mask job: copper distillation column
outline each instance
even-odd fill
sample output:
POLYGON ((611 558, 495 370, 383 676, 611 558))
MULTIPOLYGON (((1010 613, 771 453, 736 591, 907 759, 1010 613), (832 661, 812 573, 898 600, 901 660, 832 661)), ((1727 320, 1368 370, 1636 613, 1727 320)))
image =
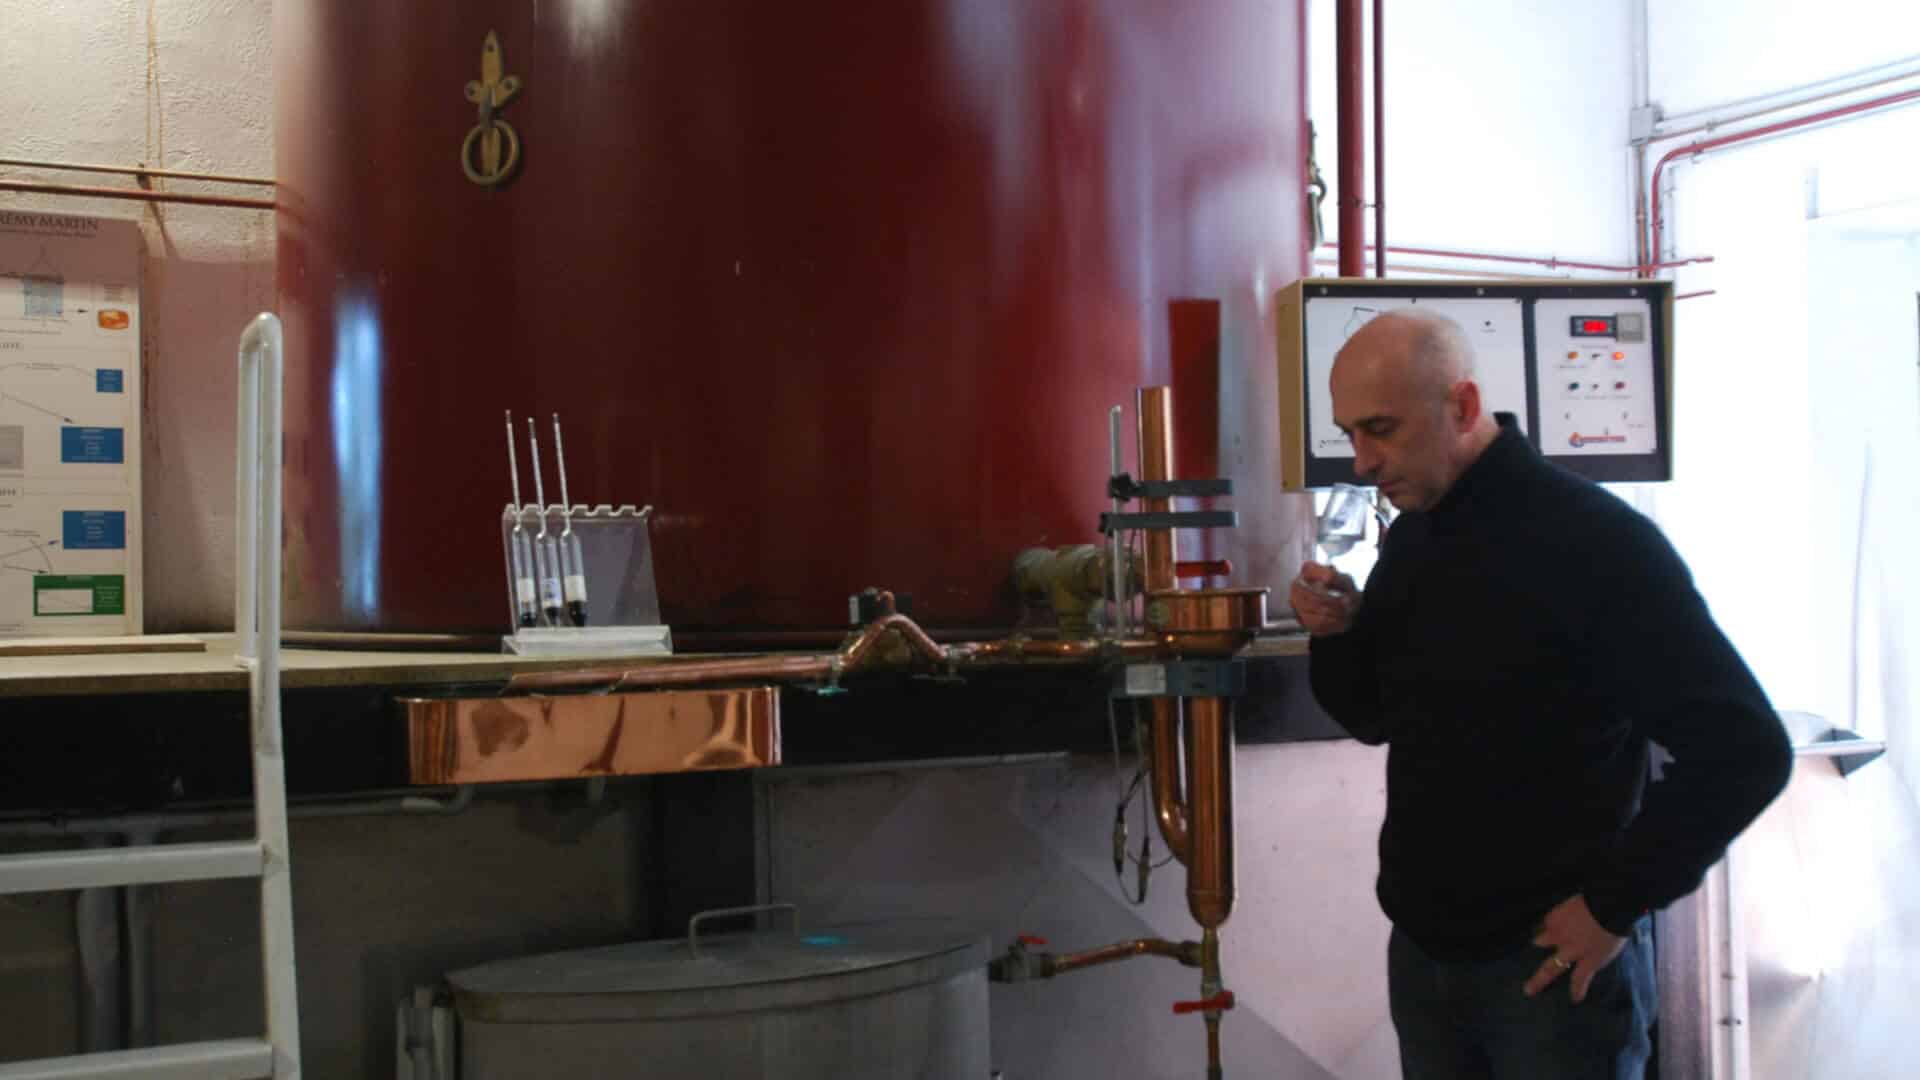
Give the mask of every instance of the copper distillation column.
MULTIPOLYGON (((1196 696, 1151 698, 1150 744, 1152 800, 1164 842, 1187 870, 1187 899, 1192 916, 1201 927, 1201 1000, 1174 1006, 1177 1012, 1201 1011, 1207 1030, 1209 1078, 1221 1077, 1219 1030, 1222 1013, 1233 1005, 1233 995, 1225 989, 1221 971, 1219 929, 1231 914, 1235 896, 1233 825, 1234 734, 1230 698, 1196 696)), ((1249 642, 1265 621, 1266 588, 1180 589, 1176 577, 1173 529, 1148 527, 1145 531, 1146 620, 1180 658, 1227 658, 1249 642)), ((1151 484, 1174 480, 1172 394, 1168 387, 1147 387, 1138 393, 1142 482, 1151 484)), ((1169 512, 1171 499, 1143 499, 1143 508, 1151 514, 1169 512)))

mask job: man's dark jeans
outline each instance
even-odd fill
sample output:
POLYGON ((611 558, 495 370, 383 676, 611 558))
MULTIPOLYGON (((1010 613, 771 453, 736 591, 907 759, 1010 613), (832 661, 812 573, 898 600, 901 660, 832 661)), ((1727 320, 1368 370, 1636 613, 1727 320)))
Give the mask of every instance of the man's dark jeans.
POLYGON ((1649 1030, 1657 1009, 1650 917, 1640 919, 1617 959, 1596 975, 1583 1003, 1571 1003, 1568 977, 1561 977, 1532 999, 1521 989, 1551 952, 1528 943, 1496 959, 1470 963, 1444 963, 1431 958, 1396 928, 1388 948, 1391 1012, 1398 1036, 1405 1080, 1640 1080, 1650 1053, 1649 1030))

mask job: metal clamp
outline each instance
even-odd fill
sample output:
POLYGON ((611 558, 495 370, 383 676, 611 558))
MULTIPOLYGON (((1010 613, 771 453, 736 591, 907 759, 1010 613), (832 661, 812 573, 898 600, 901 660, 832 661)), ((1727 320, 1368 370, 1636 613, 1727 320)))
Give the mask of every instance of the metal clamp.
POLYGON ((699 928, 701 923, 713 919, 742 916, 767 912, 784 911, 789 915, 789 931, 797 937, 799 932, 797 906, 791 903, 773 903, 707 910, 700 912, 691 917, 688 924, 688 942, 690 950, 698 953, 699 943, 699 928))

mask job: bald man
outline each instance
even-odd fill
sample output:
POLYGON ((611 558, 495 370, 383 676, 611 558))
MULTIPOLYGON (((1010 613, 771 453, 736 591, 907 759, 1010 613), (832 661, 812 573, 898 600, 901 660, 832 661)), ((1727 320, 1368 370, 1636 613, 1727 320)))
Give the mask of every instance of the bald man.
POLYGON ((1308 562, 1291 588, 1290 602, 1310 634, 1312 690, 1329 713, 1361 742, 1389 745, 1377 896, 1394 926, 1388 961, 1391 1009, 1406 1078, 1623 1078, 1643 1076, 1655 1003, 1649 913, 1692 891, 1726 846, 1783 788, 1792 762, 1787 737, 1756 681, 1711 618, 1684 565, 1653 523, 1601 488, 1543 461, 1508 416, 1484 411, 1468 338, 1449 319, 1412 309, 1377 316, 1339 352, 1331 378, 1334 419, 1353 442, 1355 472, 1400 509, 1364 592, 1333 568, 1308 562), (1650 741, 1674 756, 1659 782, 1647 784, 1650 741))

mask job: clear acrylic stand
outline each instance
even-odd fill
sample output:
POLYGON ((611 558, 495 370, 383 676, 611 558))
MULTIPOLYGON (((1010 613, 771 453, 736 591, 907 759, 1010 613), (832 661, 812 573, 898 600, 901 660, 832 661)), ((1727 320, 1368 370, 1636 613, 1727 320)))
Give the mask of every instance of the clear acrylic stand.
MULTIPOLYGON (((549 624, 543 617, 539 626, 516 627, 515 576, 512 561, 512 533, 515 522, 515 507, 507 505, 501 515, 501 534, 506 577, 508 625, 515 629, 502 639, 505 651, 532 656, 672 655, 670 628, 661 623, 648 524, 653 507, 574 506, 570 526, 579 540, 586 588, 586 626, 549 624)), ((557 538, 568 525, 563 507, 527 505, 519 509, 519 523, 529 538, 539 534, 543 513, 549 534, 557 538)))

